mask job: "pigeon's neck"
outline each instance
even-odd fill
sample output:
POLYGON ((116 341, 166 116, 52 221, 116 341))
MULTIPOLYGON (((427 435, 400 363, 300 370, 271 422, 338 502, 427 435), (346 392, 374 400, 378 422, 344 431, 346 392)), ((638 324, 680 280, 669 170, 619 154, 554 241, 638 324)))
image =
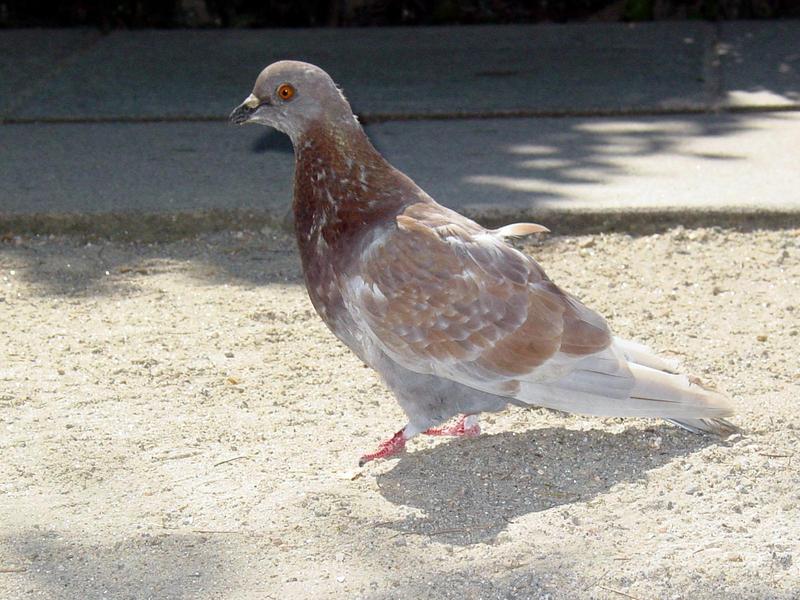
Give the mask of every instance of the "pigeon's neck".
POLYGON ((416 195, 418 188, 404 175, 389 165, 372 145, 359 124, 353 119, 352 123, 317 123, 307 129, 294 143, 296 159, 294 202, 295 225, 299 242, 325 246, 334 249, 366 233, 370 227, 395 216, 416 195))
POLYGON ((312 303, 322 318, 340 339, 352 348, 359 348, 359 343, 350 332, 355 327, 341 295, 341 282, 352 271, 365 244, 393 221, 406 205, 425 195, 410 179, 389 165, 372 145, 358 123, 354 120, 340 127, 322 124, 306 130, 298 140, 294 140, 296 160, 293 208, 295 230, 307 289, 312 303))
MULTIPOLYGON (((316 121, 304 129, 293 141, 296 159, 299 166, 308 164, 317 175, 323 172, 344 177, 352 174, 357 164, 365 168, 386 165, 386 162, 373 146, 354 116, 350 121, 339 120, 333 121, 316 121)), ((323 175, 323 180, 328 178, 323 175)))

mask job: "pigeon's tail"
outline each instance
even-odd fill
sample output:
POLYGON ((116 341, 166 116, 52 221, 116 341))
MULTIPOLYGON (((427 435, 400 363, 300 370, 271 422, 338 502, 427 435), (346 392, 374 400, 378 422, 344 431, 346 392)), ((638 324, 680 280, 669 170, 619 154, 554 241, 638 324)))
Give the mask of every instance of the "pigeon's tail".
POLYGON ((678 361, 664 358, 657 355, 648 347, 639 343, 617 337, 614 338, 613 346, 622 353, 628 362, 648 367, 669 373, 679 373, 679 365, 678 361))
POLYGON ((707 433, 717 435, 721 437, 727 437, 741 431, 737 426, 722 418, 712 418, 708 419, 682 419, 684 420, 666 419, 684 429, 698 434, 707 433))
POLYGON ((611 347, 602 352, 584 359, 568 374, 553 383, 533 382, 522 385, 517 399, 529 404, 536 404, 563 411, 602 416, 623 416, 663 418, 693 432, 706 432, 726 436, 736 431, 735 426, 723 419, 734 412, 727 398, 722 394, 701 384, 699 380, 679 373, 677 363, 661 358, 644 346, 616 338, 611 347))
POLYGON ((734 413, 726 396, 701 384, 699 380, 679 374, 662 371, 630 362, 628 366, 635 379, 635 384, 629 396, 635 400, 662 402, 663 408, 662 417, 686 429, 697 433, 704 432, 725 436, 736 432, 736 427, 722 418, 734 413))
POLYGON ((726 437, 740 430, 722 417, 733 414, 733 410, 726 396, 703 385, 698 379, 679 374, 677 361, 671 361, 658 356, 645 346, 631 341, 616 338, 613 345, 622 352, 635 379, 631 397, 667 402, 678 405, 674 407, 665 407, 664 417, 670 422, 695 433, 709 433, 726 437), (670 418, 670 413, 674 410, 683 414, 670 418), (689 418, 693 413, 698 418, 689 418))

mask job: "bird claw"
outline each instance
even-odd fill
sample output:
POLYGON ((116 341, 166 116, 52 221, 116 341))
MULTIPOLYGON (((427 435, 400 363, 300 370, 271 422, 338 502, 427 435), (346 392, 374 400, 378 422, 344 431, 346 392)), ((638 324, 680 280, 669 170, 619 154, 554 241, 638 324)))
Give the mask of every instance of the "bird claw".
POLYGON ((363 467, 366 463, 376 459, 388 457, 400 453, 405 449, 406 441, 404 430, 400 429, 392 438, 381 443, 377 451, 373 453, 363 455, 359 460, 359 467, 363 467))
POLYGON ((436 436, 448 436, 471 437, 476 437, 481 433, 481 429, 479 423, 470 419, 474 415, 462 415, 454 425, 426 429, 423 433, 427 435, 436 436))

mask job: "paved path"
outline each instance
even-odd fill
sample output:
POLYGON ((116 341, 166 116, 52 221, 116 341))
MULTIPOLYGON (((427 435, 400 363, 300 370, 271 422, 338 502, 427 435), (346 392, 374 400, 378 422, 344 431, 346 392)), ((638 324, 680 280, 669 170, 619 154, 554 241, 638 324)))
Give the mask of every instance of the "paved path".
POLYGON ((88 30, 13 30, 0 33, 0 216, 40 213, 170 213, 179 211, 256 209, 282 214, 290 196, 292 160, 287 141, 265 129, 227 127, 223 117, 248 93, 261 66, 280 58, 299 58, 321 64, 340 82, 381 150, 443 203, 476 214, 579 210, 800 210, 800 143, 800 54, 800 21, 711 24, 703 22, 317 30, 134 31, 104 35, 88 30))
MULTIPOLYGON (((523 214, 546 210, 683 207, 700 209, 800 207, 800 112, 761 114, 677 115, 666 117, 557 118, 390 122, 368 126, 368 134, 388 158, 444 204, 477 214, 487 210, 523 214)), ((103 123, 89 124, 6 125, 0 128, 0 145, 5 149, 0 166, 0 193, 5 209, 12 212, 111 212, 126 209, 149 212, 170 212, 222 208, 285 210, 291 196, 293 157, 288 140, 273 131, 253 125, 239 128, 220 123, 103 123)))

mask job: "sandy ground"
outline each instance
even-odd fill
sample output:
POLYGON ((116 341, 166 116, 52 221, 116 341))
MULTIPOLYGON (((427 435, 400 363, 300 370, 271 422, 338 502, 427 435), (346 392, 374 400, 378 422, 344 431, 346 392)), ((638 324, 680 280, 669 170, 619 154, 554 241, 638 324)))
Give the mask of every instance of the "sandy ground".
POLYGON ((374 375, 331 336, 316 317, 300 284, 298 263, 292 240, 275 233, 229 233, 158 245, 82 241, 69 238, 6 238, 0 248, 0 598, 308 599, 523 598, 800 598, 800 417, 797 349, 800 344, 800 231, 676 230, 656 235, 553 236, 527 245, 555 280, 607 316, 616 331, 679 357, 697 374, 731 393, 741 411, 734 419, 747 433, 724 442, 691 434, 657 421, 589 418, 516 408, 483 418, 484 434, 474 440, 416 438, 404 456, 358 469, 357 458, 403 424, 402 413, 374 375))

